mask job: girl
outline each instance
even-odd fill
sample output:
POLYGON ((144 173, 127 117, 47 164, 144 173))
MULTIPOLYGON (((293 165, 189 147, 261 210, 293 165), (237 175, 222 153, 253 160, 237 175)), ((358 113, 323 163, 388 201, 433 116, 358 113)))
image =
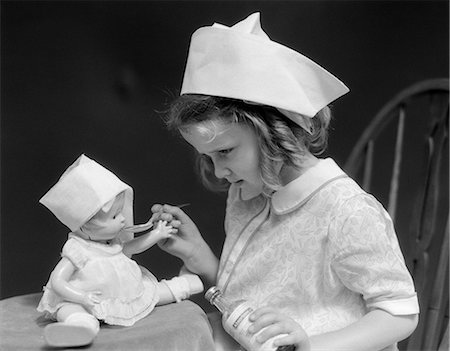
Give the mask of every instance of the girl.
POLYGON ((159 247, 182 259, 189 270, 202 276, 209 285, 217 285, 229 299, 247 299, 259 308, 249 317, 253 323, 250 329, 261 343, 280 334, 288 334, 275 339, 274 346, 294 344, 298 350, 395 350, 397 342, 409 336, 417 326, 418 304, 412 279, 405 265, 389 215, 374 197, 366 193, 329 158, 317 158, 326 148, 330 114, 329 103, 348 92, 348 88, 334 76, 301 54, 271 40, 260 27, 259 12, 229 28, 222 25, 200 28, 192 36, 181 95, 171 106, 167 120, 169 128, 178 130, 182 136, 199 154, 199 170, 205 185, 228 190, 225 224, 226 238, 219 262, 192 221, 179 207, 154 205, 152 211, 162 214, 158 217, 179 230, 159 247))
POLYGON ((58 182, 40 201, 54 213, 57 218, 72 230, 62 250, 62 258, 51 274, 37 311, 44 312, 59 322, 47 325, 44 331, 45 339, 50 346, 63 347, 81 346, 91 343, 99 330, 99 320, 115 325, 130 326, 150 313, 156 305, 179 301, 203 290, 203 286, 197 275, 186 275, 158 282, 152 274, 128 257, 144 251, 160 240, 169 238, 175 230, 160 221, 155 229, 133 240, 132 233, 123 228, 132 222, 132 189, 113 174, 83 154, 62 176, 58 182))

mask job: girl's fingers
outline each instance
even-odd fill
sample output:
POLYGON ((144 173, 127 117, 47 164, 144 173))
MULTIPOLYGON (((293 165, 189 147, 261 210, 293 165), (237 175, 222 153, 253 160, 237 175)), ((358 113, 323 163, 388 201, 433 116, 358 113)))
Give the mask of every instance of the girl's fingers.
MULTIPOLYGON (((273 346, 278 347, 278 346, 289 345, 295 344, 296 345, 303 343, 309 342, 307 336, 306 338, 302 338, 297 335, 293 333, 294 334, 285 335, 274 339, 273 346)), ((300 348, 299 351, 303 350, 303 348, 300 348)))
POLYGON ((281 334, 287 334, 287 332, 285 326, 281 323, 278 323, 268 326, 258 333, 256 337, 257 342, 261 343, 261 344, 265 342, 269 339, 281 334))
POLYGON ((151 210, 153 214, 151 218, 152 221, 161 220, 167 221, 170 225, 177 228, 186 223, 192 222, 189 216, 188 216, 178 207, 166 204, 164 205, 156 204, 152 206, 151 210))
POLYGON ((170 222, 170 226, 172 226, 174 228, 179 228, 181 225, 181 221, 177 220, 173 220, 170 222))
POLYGON ((271 311, 266 312, 268 313, 260 314, 254 321, 251 327, 250 328, 250 332, 255 333, 257 333, 262 329, 280 321, 280 319, 277 314, 271 311))
POLYGON ((163 207, 163 211, 166 213, 169 213, 175 217, 183 223, 187 223, 187 222, 191 221, 190 217, 183 211, 178 207, 165 204, 163 207))
POLYGON ((253 322, 260 318, 262 316, 270 313, 274 314, 278 312, 273 308, 271 307, 262 307, 257 309, 249 316, 250 321, 253 322))
POLYGON ((154 222, 158 220, 159 220, 160 212, 155 212, 157 213, 153 213, 149 221, 154 222))
POLYGON ((256 339, 258 342, 263 343, 269 339, 277 336, 281 334, 288 334, 276 339, 275 337, 274 344, 276 346, 288 345, 293 344, 301 346, 301 350, 309 350, 309 339, 307 334, 299 324, 289 317, 280 313, 275 309, 268 307, 263 307, 253 312, 249 319, 254 322, 248 331, 257 334, 256 339))
POLYGON ((160 220, 164 220, 165 221, 170 222, 173 218, 172 214, 166 213, 164 212, 159 215, 160 220))
POLYGON ((163 206, 159 204, 155 204, 151 207, 151 211, 154 213, 157 213, 161 211, 163 206))
POLYGON ((296 350, 301 351, 305 350, 306 351, 312 350, 311 349, 310 341, 308 336, 304 331, 303 329, 299 329, 299 330, 295 332, 288 335, 277 338, 274 341, 272 345, 276 347, 286 345, 296 345, 296 350))

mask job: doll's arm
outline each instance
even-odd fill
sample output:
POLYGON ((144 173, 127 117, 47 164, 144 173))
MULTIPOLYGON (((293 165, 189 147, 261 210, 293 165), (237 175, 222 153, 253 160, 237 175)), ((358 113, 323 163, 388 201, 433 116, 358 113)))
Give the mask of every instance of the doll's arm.
POLYGON ((70 260, 64 257, 63 257, 52 272, 50 280, 51 280, 51 284, 56 293, 58 294, 66 300, 84 305, 89 307, 93 307, 95 303, 100 303, 98 298, 102 293, 98 291, 87 292, 77 289, 68 282, 70 278, 76 269, 70 260))
POLYGON ((167 222, 163 221, 159 221, 155 229, 145 234, 133 239, 128 241, 123 244, 123 250, 124 254, 130 257, 134 254, 140 253, 148 249, 157 243, 158 241, 169 238, 171 234, 172 227, 167 225, 167 222))

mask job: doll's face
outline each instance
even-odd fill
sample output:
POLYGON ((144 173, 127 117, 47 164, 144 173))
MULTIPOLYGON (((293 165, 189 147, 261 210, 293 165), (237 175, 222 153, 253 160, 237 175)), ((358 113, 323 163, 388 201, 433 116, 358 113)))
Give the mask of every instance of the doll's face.
POLYGON ((123 208, 124 204, 124 197, 120 195, 116 197, 116 198, 113 204, 110 209, 106 212, 101 210, 85 224, 84 228, 85 228, 90 239, 96 241, 107 241, 113 239, 118 236, 118 235, 123 228, 125 224, 125 219, 122 213, 123 208))

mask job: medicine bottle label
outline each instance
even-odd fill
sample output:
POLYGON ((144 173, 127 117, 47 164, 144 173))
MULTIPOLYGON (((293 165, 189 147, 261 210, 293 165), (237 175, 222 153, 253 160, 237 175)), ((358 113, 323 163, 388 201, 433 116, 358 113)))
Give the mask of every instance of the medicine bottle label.
POLYGON ((273 351, 277 349, 273 345, 273 339, 270 339, 263 344, 259 344, 256 340, 256 335, 253 335, 248 332, 248 328, 251 326, 252 322, 249 321, 249 316, 254 310, 248 304, 244 303, 236 308, 229 316, 224 322, 224 329, 237 341, 248 351, 273 351))

